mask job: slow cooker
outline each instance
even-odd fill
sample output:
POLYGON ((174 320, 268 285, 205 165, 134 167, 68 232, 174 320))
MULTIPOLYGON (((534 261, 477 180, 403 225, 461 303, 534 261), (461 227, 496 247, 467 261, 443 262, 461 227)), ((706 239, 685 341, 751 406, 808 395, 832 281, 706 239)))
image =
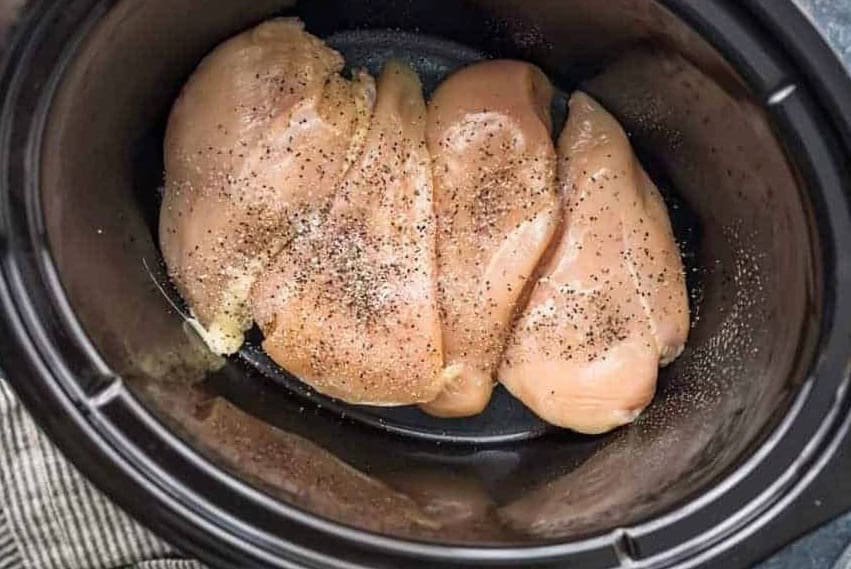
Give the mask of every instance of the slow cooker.
POLYGON ((220 567, 406 567, 410 566, 625 567, 746 567, 795 537, 851 507, 851 395, 848 391, 851 335, 851 79, 791 0, 257 0, 72 0, 32 2, 17 25, 2 64, 0 130, 0 360, 11 384, 44 429, 80 470, 129 512, 187 553, 220 567), (539 64, 564 94, 582 87, 620 119, 643 162, 664 192, 685 260, 694 325, 683 357, 662 371, 656 400, 634 425, 595 438, 546 427, 502 392, 479 417, 463 420, 429 418, 416 410, 349 407, 311 392, 267 359, 252 336, 239 354, 224 361, 211 355, 193 332, 165 273, 155 239, 162 180, 162 136, 170 105, 199 60, 220 41, 267 18, 294 15, 354 63, 374 70, 391 55, 406 60, 421 73, 427 92, 453 68, 488 56, 518 58, 539 64))

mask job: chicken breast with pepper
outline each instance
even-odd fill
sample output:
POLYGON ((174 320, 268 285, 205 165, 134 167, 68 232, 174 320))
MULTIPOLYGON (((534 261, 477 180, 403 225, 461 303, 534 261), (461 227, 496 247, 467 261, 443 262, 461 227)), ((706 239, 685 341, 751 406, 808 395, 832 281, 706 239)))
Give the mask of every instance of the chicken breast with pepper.
POLYGON ((547 422, 585 433, 601 433, 634 420, 654 395, 658 366, 670 362, 682 351, 688 331, 689 315, 682 263, 663 200, 632 151, 626 135, 616 120, 590 97, 578 91, 570 100, 568 121, 558 141, 559 163, 559 186, 564 195, 565 230, 512 333, 498 376, 507 389, 547 422))
POLYGON ((221 44, 203 60, 184 87, 170 114, 164 146, 166 188, 160 215, 160 244, 170 276, 197 320, 197 327, 213 352, 227 354, 237 351, 252 320, 247 301, 253 282, 282 244, 291 238, 293 222, 317 217, 361 148, 374 102, 374 82, 361 72, 351 82, 338 75, 344 64, 341 55, 305 31, 299 19, 278 19, 264 23, 221 44))
POLYGON ((392 61, 386 64, 379 79, 376 105, 363 152, 339 186, 325 222, 308 226, 285 247, 254 287, 252 298, 253 313, 265 336, 263 348, 279 364, 322 393, 353 403, 380 405, 403 405, 433 400, 443 387, 441 333, 437 305, 435 232, 430 161, 425 142, 426 111, 419 79, 407 65, 392 61))
POLYGON ((515 307, 554 231, 558 215, 558 198, 555 187, 555 152, 551 139, 550 105, 553 91, 548 80, 539 68, 520 61, 498 60, 475 63, 453 74, 439 86, 429 104, 428 143, 432 155, 435 185, 435 210, 438 226, 438 266, 440 301, 446 364, 444 393, 422 408, 436 416, 457 417, 477 414, 487 406, 494 384, 494 372, 498 364, 515 307))

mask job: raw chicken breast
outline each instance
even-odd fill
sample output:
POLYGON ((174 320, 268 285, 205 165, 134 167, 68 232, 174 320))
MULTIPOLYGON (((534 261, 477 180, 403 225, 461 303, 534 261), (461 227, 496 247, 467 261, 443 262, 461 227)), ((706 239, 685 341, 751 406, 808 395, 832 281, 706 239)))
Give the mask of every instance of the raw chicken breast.
POLYGON ((373 79, 361 73, 350 82, 338 75, 344 64, 342 56, 305 31, 301 22, 293 18, 268 21, 223 43, 204 59, 183 89, 171 112, 164 147, 166 188, 160 217, 160 242, 169 273, 199 323, 197 327, 214 353, 234 353, 243 342, 243 332, 252 324, 247 299, 255 278, 289 236, 292 218, 305 219, 326 202, 362 145, 375 97, 373 79))
POLYGON ((634 156, 627 137, 615 119, 590 97, 578 92, 571 97, 568 121, 559 139, 559 184, 565 197, 565 230, 513 331, 499 373, 500 381, 533 411, 549 423, 587 433, 601 433, 634 420, 653 397, 659 364, 671 361, 681 352, 687 336, 689 317, 683 267, 664 204, 659 193, 634 156))
POLYGON ((252 302, 255 318, 265 334, 264 349, 276 362, 319 391, 354 404, 401 405, 433 400, 443 386, 441 336, 436 294, 435 232, 430 161, 425 142, 425 107, 418 78, 406 65, 388 62, 379 80, 376 106, 363 152, 341 184, 325 223, 307 226, 279 255, 255 285, 252 302))
POLYGON ((444 373, 447 384, 441 396, 421 408, 430 414, 447 417, 471 416, 482 411, 489 401, 493 387, 493 374, 498 364, 517 301, 554 232, 558 215, 558 198, 555 186, 555 152, 551 139, 550 105, 553 88, 539 68, 519 61, 497 60, 474 64, 453 74, 439 86, 430 102, 427 138, 432 157, 435 185, 435 210, 438 226, 438 263, 440 300, 446 367, 444 373))

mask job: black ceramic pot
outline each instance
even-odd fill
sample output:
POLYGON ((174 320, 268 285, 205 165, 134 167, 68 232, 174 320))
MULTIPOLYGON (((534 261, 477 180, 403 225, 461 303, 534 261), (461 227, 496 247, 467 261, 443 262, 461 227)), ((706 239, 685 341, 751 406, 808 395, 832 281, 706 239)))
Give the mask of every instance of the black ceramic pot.
POLYGON ((73 0, 32 3, 15 32, 2 67, 0 133, 0 357, 9 380, 38 421, 77 466, 120 504, 172 543, 214 565, 246 567, 370 567, 449 566, 595 567, 746 566, 808 529, 851 507, 849 356, 851 352, 851 80, 808 22, 787 0, 396 0, 254 0, 73 0), (215 361, 186 327, 161 265, 156 233, 162 170, 162 134, 170 104, 195 65, 217 43, 267 17, 296 14, 355 63, 375 69, 390 54, 410 60, 430 88, 453 67, 483 57, 518 57, 540 65, 564 93, 581 86, 619 117, 646 165, 666 194, 688 269, 694 326, 685 354, 662 373, 657 398, 638 423, 604 437, 587 437, 547 428, 501 392, 483 416, 465 421, 430 419, 412 409, 350 408, 312 393, 267 360, 252 342, 230 361, 215 361))

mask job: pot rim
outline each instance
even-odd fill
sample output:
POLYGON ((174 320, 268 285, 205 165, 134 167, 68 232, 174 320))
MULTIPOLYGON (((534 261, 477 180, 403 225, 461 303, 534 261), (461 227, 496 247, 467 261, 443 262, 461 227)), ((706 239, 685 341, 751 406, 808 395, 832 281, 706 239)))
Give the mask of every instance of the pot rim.
POLYGON ((742 7, 728 0, 660 0, 669 10, 696 29, 734 65, 765 105, 813 191, 824 275, 822 339, 804 382, 784 418, 751 456, 696 498, 649 520, 565 543, 505 547, 438 544, 385 536, 324 519, 274 499, 215 466, 162 425, 105 366, 72 313, 46 246, 38 196, 38 169, 41 138, 53 93, 76 46, 115 0, 100 0, 84 15, 32 107, 20 112, 22 91, 35 79, 31 60, 60 5, 41 2, 21 24, 4 59, 0 79, 3 104, 0 120, 0 308, 0 361, 16 375, 7 379, 50 437, 92 481, 151 528, 204 560, 222 563, 258 563, 274 567, 374 565, 376 561, 397 564, 416 559, 447 563, 553 565, 568 558, 602 564, 654 567, 702 562, 735 544, 775 517, 823 468, 851 427, 848 365, 851 354, 851 264, 837 254, 851 239, 847 159, 851 154, 851 109, 841 104, 851 90, 851 81, 836 57, 800 11, 789 1, 747 0, 742 7), (96 390, 84 391, 75 379, 80 373, 69 353, 98 378, 96 390), (42 314, 54 311, 64 327, 48 327, 42 314), (243 500, 241 513, 223 507, 226 498, 243 500), (130 428, 147 437, 145 445, 125 435, 130 428), (223 499, 212 500, 209 489, 220 489, 223 499), (330 548, 343 557, 333 558, 322 552, 330 548), (783 88, 789 95, 776 101, 783 88))

